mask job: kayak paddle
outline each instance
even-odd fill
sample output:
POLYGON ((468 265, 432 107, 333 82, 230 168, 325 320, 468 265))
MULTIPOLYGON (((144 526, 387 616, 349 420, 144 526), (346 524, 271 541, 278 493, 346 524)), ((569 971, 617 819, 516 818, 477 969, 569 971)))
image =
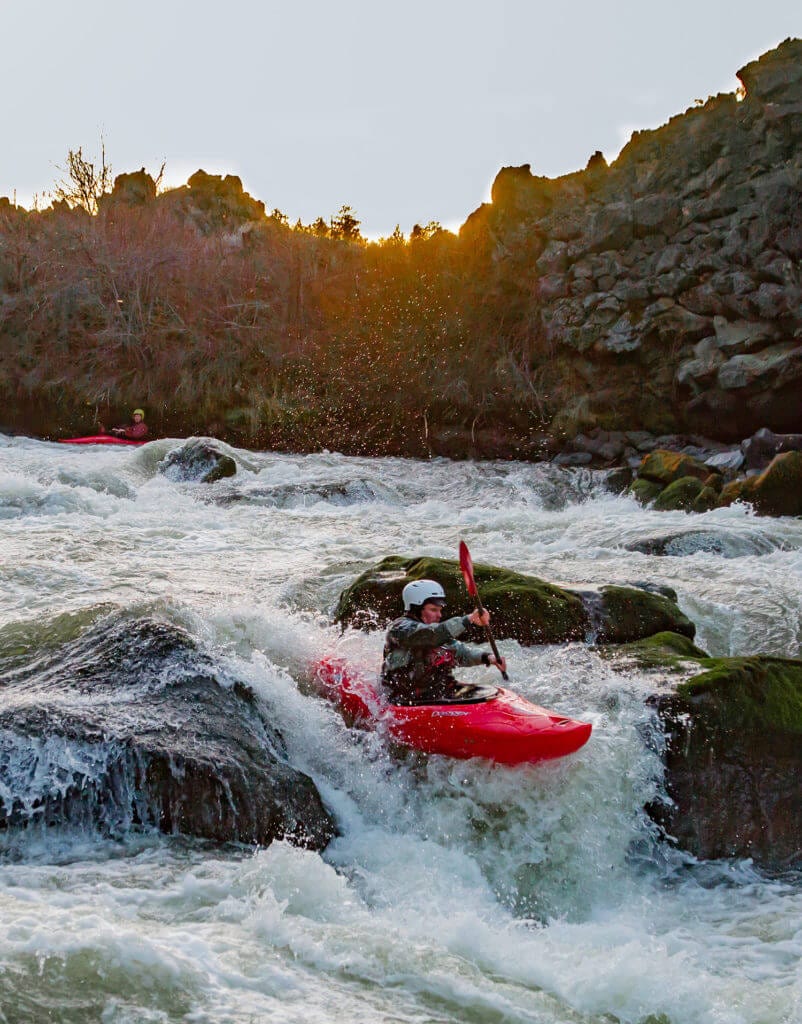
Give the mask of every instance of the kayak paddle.
MULTIPOLYGON (((474 577, 472 558, 468 548, 464 541, 460 541, 459 548, 460 567, 469 594, 473 597, 477 609, 481 615, 484 610, 474 577)), ((493 653, 499 664, 501 660, 490 626, 484 626, 487 637, 493 653)), ((508 673, 497 664, 504 680, 509 681, 508 673)))

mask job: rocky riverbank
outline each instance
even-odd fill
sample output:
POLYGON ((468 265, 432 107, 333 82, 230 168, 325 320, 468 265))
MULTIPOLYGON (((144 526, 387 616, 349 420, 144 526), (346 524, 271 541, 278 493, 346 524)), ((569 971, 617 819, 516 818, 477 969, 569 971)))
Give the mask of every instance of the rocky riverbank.
POLYGON ((161 193, 145 170, 119 176, 94 213, 60 204, 30 213, 0 199, 0 326, 2 429, 55 438, 94 431, 94 421, 119 422, 141 405, 156 437, 209 434, 241 446, 304 452, 325 448, 349 454, 525 459, 568 458, 639 449, 645 438, 693 434, 731 445, 765 427, 778 433, 802 432, 798 387, 802 374, 802 41, 789 40, 740 70, 741 91, 701 102, 654 130, 637 132, 611 166, 597 153, 584 169, 552 180, 532 173, 529 165, 501 169, 492 188, 492 200, 470 215, 457 236, 435 224, 370 244, 340 218, 293 226, 246 193, 239 178, 196 172, 184 187, 161 193))

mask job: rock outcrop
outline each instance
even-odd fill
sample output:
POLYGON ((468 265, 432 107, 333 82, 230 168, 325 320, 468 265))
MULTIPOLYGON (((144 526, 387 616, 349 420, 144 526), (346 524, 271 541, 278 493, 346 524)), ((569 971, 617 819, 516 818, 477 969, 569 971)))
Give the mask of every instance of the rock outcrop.
POLYGON ((636 132, 611 167, 597 157, 582 171, 552 180, 533 175, 528 165, 502 169, 493 185, 491 202, 474 213, 462 228, 462 237, 496 266, 496 289, 522 304, 541 342, 551 347, 551 364, 569 398, 551 428, 569 435, 594 426, 625 431, 641 427, 660 433, 688 429, 722 439, 740 439, 764 425, 781 432, 802 430, 802 407, 798 401, 802 358, 802 40, 789 40, 738 72, 744 93, 720 95, 675 117, 658 130, 636 132))
POLYGON ((234 458, 223 450, 225 446, 212 438, 190 438, 180 446, 168 452, 159 464, 159 471, 171 480, 213 483, 224 478, 234 476, 237 471, 237 464, 234 458))
POLYGON ((4 668, 3 703, 0 713, 0 761, 3 765, 3 785, 0 794, 0 829, 68 825, 92 828, 116 836, 138 826, 211 839, 266 845, 278 837, 321 850, 335 834, 335 827, 311 779, 288 764, 282 739, 252 692, 239 683, 219 679, 213 664, 179 627, 151 619, 128 621, 111 618, 55 649, 27 656, 4 668))
MULTIPOLYGON (((531 645, 590 639, 602 643, 626 643, 667 629, 693 638, 695 627, 670 598, 642 587, 603 586, 598 589, 578 590, 559 587, 537 578, 491 566, 475 564, 475 576, 484 602, 493 612, 493 632, 498 639, 512 638, 525 645, 531 645)), ((389 556, 361 575, 341 594, 335 614, 336 622, 367 629, 381 628, 402 613, 401 590, 410 579, 437 578, 446 592, 449 610, 456 614, 470 604, 458 563, 442 559, 389 556)), ((473 638, 481 642, 485 635, 477 630, 473 638)))

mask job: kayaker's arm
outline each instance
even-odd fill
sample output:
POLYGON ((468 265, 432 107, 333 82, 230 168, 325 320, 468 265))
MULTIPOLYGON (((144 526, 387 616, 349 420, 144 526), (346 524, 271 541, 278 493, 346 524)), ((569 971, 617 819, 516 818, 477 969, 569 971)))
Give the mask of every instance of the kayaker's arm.
POLYGON ((404 618, 395 623, 390 631, 392 638, 401 646, 407 648, 433 648, 452 641, 466 630, 470 624, 469 616, 457 616, 438 623, 428 625, 410 618, 404 618))

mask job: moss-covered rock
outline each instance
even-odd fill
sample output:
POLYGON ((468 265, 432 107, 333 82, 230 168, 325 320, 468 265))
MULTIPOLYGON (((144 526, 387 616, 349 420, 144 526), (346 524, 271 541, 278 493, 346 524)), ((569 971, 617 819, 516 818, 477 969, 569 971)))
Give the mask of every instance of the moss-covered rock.
POLYGON ((802 516, 802 451, 789 451, 777 455, 763 473, 754 480, 751 499, 756 512, 763 515, 785 516, 802 516))
POLYGON ((707 653, 694 645, 691 639, 684 635, 669 631, 664 631, 634 642, 613 646, 599 646, 598 651, 603 658, 629 663, 639 669, 664 671, 688 676, 697 672, 700 661, 708 657, 707 653))
POLYGON ((702 489, 698 494, 692 503, 690 511, 698 513, 703 513, 711 510, 719 506, 719 494, 717 490, 706 485, 702 489))
POLYGON ((725 482, 721 473, 711 473, 703 482, 705 488, 712 488, 717 494, 720 493, 725 482))
MULTIPOLYGON (((512 638, 525 645, 556 643, 593 636, 600 642, 627 642, 667 629, 693 637, 696 628, 668 597, 636 587, 607 586, 593 592, 579 592, 559 587, 534 577, 487 565, 475 564, 475 576, 483 601, 493 614, 493 632, 499 639, 512 638)), ((358 577, 341 595, 335 613, 336 622, 366 629, 381 628, 402 612, 401 592, 405 584, 413 579, 434 578, 443 585, 451 615, 468 610, 471 605, 457 561, 432 558, 408 558, 390 556, 358 577)))
POLYGON ((654 502, 654 509, 658 511, 672 511, 679 510, 690 511, 703 489, 702 481, 698 478, 693 476, 685 476, 674 481, 664 488, 654 502))
MULTIPOLYGON (((589 630, 589 617, 579 596, 537 578, 481 564, 474 564, 474 574, 484 603, 493 613, 493 632, 499 638, 514 638, 527 645, 583 639, 589 630)), ((341 595, 334 615, 337 622, 365 628, 379 628, 402 613, 401 592, 405 584, 414 579, 433 578, 440 582, 446 593, 449 613, 456 614, 471 609, 458 562, 434 558, 408 558, 390 556, 358 577, 341 595)))
POLYGON ((709 469, 702 463, 685 453, 657 449, 644 457, 638 470, 638 478, 661 483, 664 487, 684 477, 692 476, 704 481, 709 474, 709 469))
POLYGON ((649 811, 679 845, 702 858, 750 856, 763 866, 776 867, 802 863, 802 690, 802 660, 757 656, 734 658, 703 658, 699 662, 700 671, 678 685, 675 693, 653 699, 665 731, 666 801, 653 805, 649 811))
POLYGON ((663 485, 654 481, 639 478, 634 481, 630 488, 630 492, 635 499, 645 506, 651 504, 661 493, 663 489, 663 485))
POLYGON ((751 503, 753 499, 754 491, 757 478, 753 476, 734 480, 725 484, 719 497, 719 504, 722 506, 727 506, 740 501, 751 503))
POLYGON ((638 588, 610 585, 601 587, 601 614, 596 635, 598 643, 624 644, 667 631, 683 635, 692 639, 695 634, 695 625, 680 610, 676 604, 663 595, 638 588))

